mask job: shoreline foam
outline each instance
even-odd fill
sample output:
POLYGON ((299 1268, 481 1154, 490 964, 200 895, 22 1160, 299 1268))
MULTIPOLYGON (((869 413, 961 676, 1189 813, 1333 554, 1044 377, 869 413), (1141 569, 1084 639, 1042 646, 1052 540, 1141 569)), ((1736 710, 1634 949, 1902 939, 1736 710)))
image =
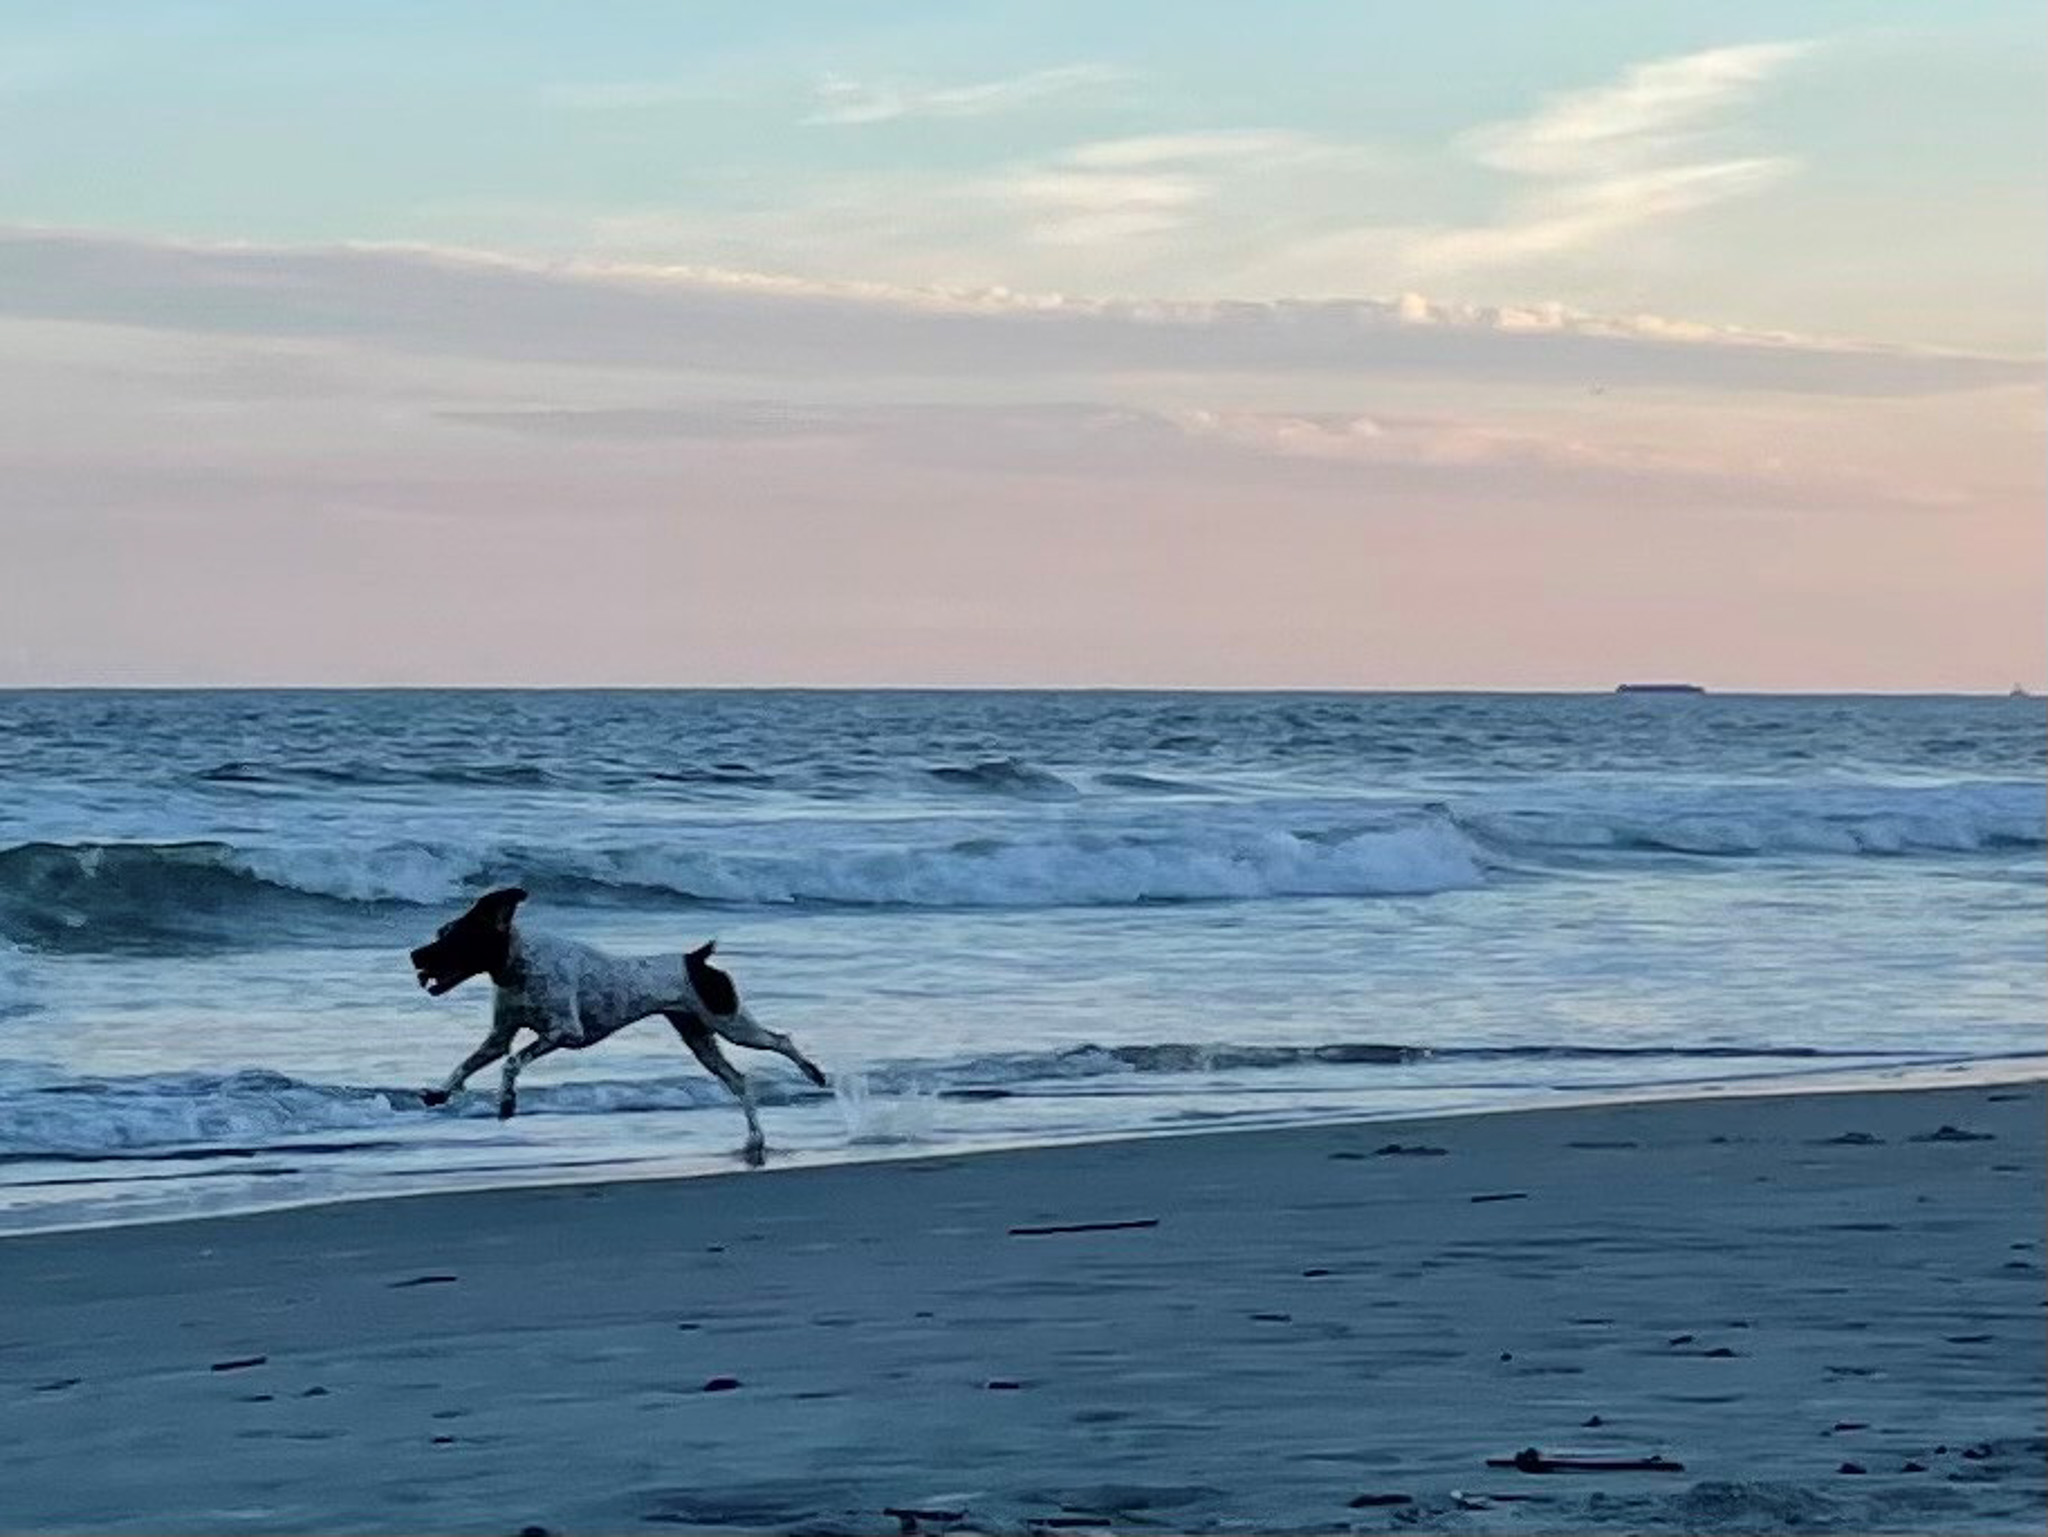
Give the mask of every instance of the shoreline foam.
MULTIPOLYGON (((1554 1056, 1597 1063, 1635 1058, 1775 1061, 1767 1072, 1488 1091, 1498 1101, 1330 1113, 1298 1108, 1172 1125, 1158 1123, 1033 1135, 1010 1130, 955 1137, 890 1129, 943 1101, 1042 1103, 1072 1082, 1128 1082, 1128 1073, 1196 1073, 1209 1047, 1085 1046, 1038 1056, 1077 1058, 1070 1074, 1017 1078, 1015 1087, 978 1087, 1003 1057, 958 1064, 901 1064, 880 1073, 856 1073, 831 1091, 819 1091, 793 1076, 757 1076, 757 1103, 786 1109, 832 1107, 846 1124, 843 1141, 771 1150, 771 1173, 1179 1137, 1433 1121, 1557 1110, 1812 1093, 1879 1093, 2048 1081, 2048 1057, 2037 1053, 1955 1056, 1785 1048, 1478 1047, 1449 1050, 1338 1042, 1325 1047, 1223 1047, 1215 1056, 1244 1055, 1254 1068, 1303 1061, 1371 1066, 1554 1056), (1132 1056, 1148 1064, 1163 1054, 1168 1065, 1131 1068, 1132 1056)), ((28 1225, 0 1225, 0 1241, 10 1236, 182 1221, 426 1195, 511 1191, 575 1184, 714 1178, 732 1171, 723 1152, 652 1153, 645 1144, 610 1151, 548 1144, 499 1149, 482 1139, 498 1125, 490 1095, 474 1092, 432 1118, 437 1134, 415 1144, 404 1135, 421 1122, 416 1090, 303 1083, 270 1071, 221 1075, 150 1075, 189 1087, 195 1107, 219 1115, 220 1098, 244 1082, 265 1110, 278 1111, 309 1095, 318 1113, 311 1124, 251 1127, 248 1141, 143 1141, 132 1146, 20 1149, 20 1124, 0 1133, 0 1198, 20 1193, 6 1176, 26 1169, 35 1188, 82 1184, 131 1194, 138 1183, 170 1184, 180 1168, 205 1167, 213 1179, 245 1174, 246 1192, 211 1187, 187 1209, 124 1211, 42 1222, 40 1202, 16 1205, 28 1225), (347 1158, 364 1154, 405 1156, 415 1167, 355 1170, 336 1164, 242 1168, 257 1158, 347 1158), (436 1152, 457 1160, 423 1171, 416 1160, 436 1152), (471 1145, 447 1141, 450 1125, 477 1140, 471 1145), (125 1181, 107 1170, 152 1168, 125 1181)), ((526 1125, 554 1116, 579 1130, 594 1117, 706 1115, 722 1126, 731 1116, 730 1095, 708 1079, 684 1076, 642 1080, 589 1080, 539 1086, 527 1094, 526 1125)), ((107 1095, 83 1096, 96 1130, 107 1124, 107 1095)), ((1415 1092, 1479 1092, 1454 1084, 1415 1092)))

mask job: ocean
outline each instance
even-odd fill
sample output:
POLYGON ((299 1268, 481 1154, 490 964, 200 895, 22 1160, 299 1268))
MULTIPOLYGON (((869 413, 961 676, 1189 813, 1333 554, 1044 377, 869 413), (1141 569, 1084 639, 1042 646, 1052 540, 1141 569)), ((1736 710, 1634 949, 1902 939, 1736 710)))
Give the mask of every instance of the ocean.
POLYGON ((814 1091, 777 1059, 734 1052, 759 1084, 774 1166, 1077 1139, 1793 1084, 1912 1082, 2023 1070, 2043 1054, 2048 716, 2034 698, 817 691, 0 692, 0 1230, 162 1218, 477 1184, 733 1169, 742 1119, 659 1019, 526 1073, 517 1120, 495 1120, 490 1069, 446 1110, 417 1102, 484 1034, 487 982, 432 1000, 417 989, 405 952, 492 884, 529 889, 521 920, 625 951, 678 951, 713 937, 755 1015, 794 1036, 836 1079, 814 1091))

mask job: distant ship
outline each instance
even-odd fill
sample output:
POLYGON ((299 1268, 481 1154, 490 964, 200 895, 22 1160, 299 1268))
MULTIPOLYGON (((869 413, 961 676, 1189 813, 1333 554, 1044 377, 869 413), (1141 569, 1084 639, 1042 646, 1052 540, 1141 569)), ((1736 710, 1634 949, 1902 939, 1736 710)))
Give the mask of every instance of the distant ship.
POLYGON ((1687 683, 1654 682, 1650 683, 1621 683, 1614 691, 1619 694, 1703 694, 1707 691, 1702 685, 1687 683))
POLYGON ((2029 698, 2033 697, 2023 685, 2014 684, 2009 692, 2008 698, 2029 698))

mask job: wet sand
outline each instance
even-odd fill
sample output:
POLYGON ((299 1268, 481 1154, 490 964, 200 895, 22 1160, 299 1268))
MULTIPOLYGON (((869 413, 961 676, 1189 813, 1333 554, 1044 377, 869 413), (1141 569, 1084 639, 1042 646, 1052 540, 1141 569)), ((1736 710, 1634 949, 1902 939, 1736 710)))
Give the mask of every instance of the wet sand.
POLYGON ((93 1532, 946 1531, 1793 1530, 2039 1532, 2047 1512, 2042 1084, 1704 1100, 1179 1138, 701 1179, 457 1194, 0 1241, 0 1530, 93 1532), (1654 1463, 1648 1468, 1539 1471, 1560 1459, 1654 1463))

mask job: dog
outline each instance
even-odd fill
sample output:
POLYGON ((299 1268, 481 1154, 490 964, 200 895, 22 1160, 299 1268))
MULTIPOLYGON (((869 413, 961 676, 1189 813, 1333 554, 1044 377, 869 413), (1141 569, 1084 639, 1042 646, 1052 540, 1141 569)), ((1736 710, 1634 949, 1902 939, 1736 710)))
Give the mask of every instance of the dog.
POLYGON ((442 1106, 478 1070, 503 1058, 498 1104, 500 1120, 516 1114, 518 1076, 525 1067, 556 1050, 585 1050, 641 1019, 660 1013, 703 1066, 735 1096, 746 1118, 748 1162, 760 1163, 766 1145, 747 1078, 721 1053, 719 1039, 785 1056, 816 1086, 827 1087, 827 1076, 785 1035, 765 1029, 743 1007, 731 977, 710 963, 715 940, 681 956, 615 957, 580 942, 521 930, 514 915, 529 893, 516 887, 490 891, 409 955, 418 983, 431 996, 440 997, 475 975, 488 975, 495 989, 490 1033, 439 1087, 420 1092, 426 1106, 442 1106), (523 1028, 538 1037, 515 1052, 511 1041, 523 1028))

